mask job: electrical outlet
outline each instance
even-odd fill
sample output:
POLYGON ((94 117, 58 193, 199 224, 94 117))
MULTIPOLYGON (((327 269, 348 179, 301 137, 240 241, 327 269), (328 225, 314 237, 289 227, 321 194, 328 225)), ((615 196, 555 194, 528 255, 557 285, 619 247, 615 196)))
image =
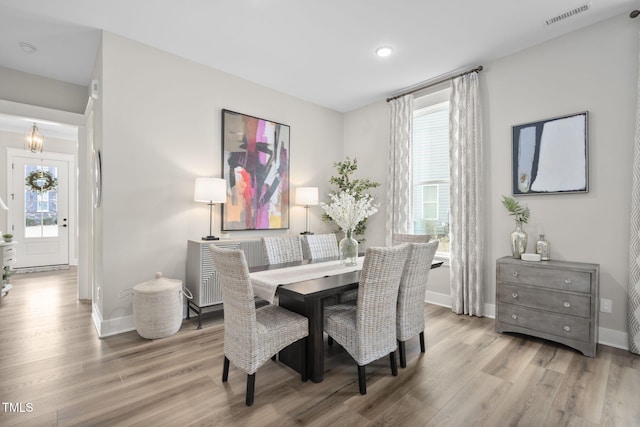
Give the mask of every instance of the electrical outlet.
POLYGON ((99 285, 96 290, 96 299, 99 300, 101 299, 101 288, 99 285))
POLYGON ((606 299, 600 299, 600 311, 606 313, 612 313, 612 300, 606 299))

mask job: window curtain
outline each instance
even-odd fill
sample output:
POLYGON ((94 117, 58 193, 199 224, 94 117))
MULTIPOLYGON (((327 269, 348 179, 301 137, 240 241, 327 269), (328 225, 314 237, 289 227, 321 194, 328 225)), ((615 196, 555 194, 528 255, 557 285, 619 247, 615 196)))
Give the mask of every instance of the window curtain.
POLYGON ((409 94, 390 101, 390 137, 388 161, 387 189, 386 194, 387 203, 386 218, 386 245, 392 245, 392 235, 396 233, 409 234, 413 233, 412 214, 412 162, 411 158, 413 121, 413 95, 409 94))
POLYGON ((450 286, 452 301, 452 309, 455 313, 482 316, 484 301, 484 289, 482 269, 483 260, 482 189, 482 130, 478 75, 474 72, 453 79, 450 100, 450 202, 451 220, 450 237, 451 241, 450 286))
MULTIPOLYGON (((627 318, 628 328, 628 343, 629 351, 640 355, 640 66, 639 69, 637 92, 636 121, 634 144, 633 170, 631 200, 630 248, 629 249, 629 274, 627 318)), ((639 65, 640 63, 640 49, 639 51, 639 65)))

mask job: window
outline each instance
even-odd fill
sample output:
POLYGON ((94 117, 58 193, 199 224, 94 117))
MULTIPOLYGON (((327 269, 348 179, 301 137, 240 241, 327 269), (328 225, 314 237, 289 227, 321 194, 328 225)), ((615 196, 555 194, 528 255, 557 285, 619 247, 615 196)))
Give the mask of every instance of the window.
MULTIPOLYGON (((39 192, 32 189, 27 182, 29 176, 34 172, 41 170, 49 173, 55 178, 57 178, 58 172, 57 167, 42 165, 33 165, 27 164, 25 167, 25 205, 24 209, 25 227, 25 238, 58 237, 57 212, 57 187, 52 190, 39 192)), ((38 179, 38 186, 45 184, 38 179)))
POLYGON ((38 204, 37 212, 49 212, 49 192, 44 192, 46 193, 39 193, 37 196, 37 206, 38 204))
POLYGON ((449 253, 449 155, 449 88, 423 97, 418 98, 414 101, 413 146, 413 225, 415 234, 428 234, 441 241, 438 250, 443 256, 449 253))
POLYGON ((438 186, 439 185, 435 184, 422 185, 422 195, 423 209, 422 220, 438 220, 438 186))

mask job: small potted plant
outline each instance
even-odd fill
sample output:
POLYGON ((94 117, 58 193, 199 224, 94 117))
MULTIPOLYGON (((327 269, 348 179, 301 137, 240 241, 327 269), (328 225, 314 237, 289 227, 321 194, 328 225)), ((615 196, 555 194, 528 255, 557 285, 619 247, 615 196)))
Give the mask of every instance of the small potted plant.
POLYGON ((11 242, 13 237, 13 234, 7 233, 5 234, 2 235, 2 236, 5 242, 11 242))

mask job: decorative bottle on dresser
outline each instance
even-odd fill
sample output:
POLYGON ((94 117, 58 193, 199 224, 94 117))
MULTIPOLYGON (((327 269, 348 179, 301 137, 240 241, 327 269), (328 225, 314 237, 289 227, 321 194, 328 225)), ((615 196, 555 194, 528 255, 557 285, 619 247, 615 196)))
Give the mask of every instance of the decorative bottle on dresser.
POLYGON ((539 239, 536 244, 536 253, 541 255, 541 260, 546 261, 550 260, 550 243, 546 240, 545 239, 545 235, 541 234, 539 237, 539 239))

